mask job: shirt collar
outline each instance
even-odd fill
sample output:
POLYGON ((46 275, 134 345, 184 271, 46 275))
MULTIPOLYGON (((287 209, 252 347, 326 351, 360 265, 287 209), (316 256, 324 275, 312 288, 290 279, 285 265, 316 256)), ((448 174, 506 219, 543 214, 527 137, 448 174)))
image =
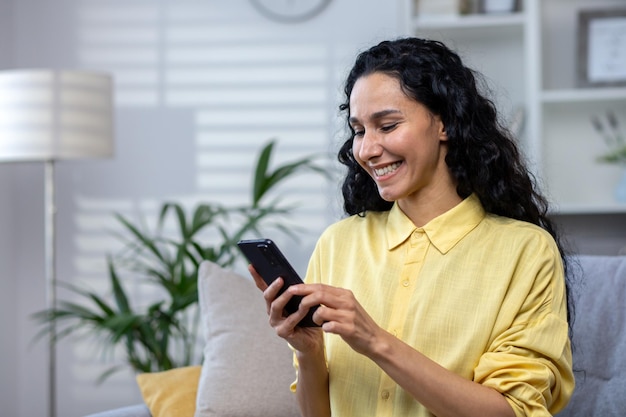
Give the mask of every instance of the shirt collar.
POLYGON ((396 202, 389 213, 387 224, 387 232, 388 251, 393 249, 408 239, 415 230, 422 229, 431 242, 440 252, 445 254, 451 249, 482 221, 486 214, 477 196, 472 194, 455 207, 433 219, 421 228, 417 228, 407 216, 402 211, 396 202))

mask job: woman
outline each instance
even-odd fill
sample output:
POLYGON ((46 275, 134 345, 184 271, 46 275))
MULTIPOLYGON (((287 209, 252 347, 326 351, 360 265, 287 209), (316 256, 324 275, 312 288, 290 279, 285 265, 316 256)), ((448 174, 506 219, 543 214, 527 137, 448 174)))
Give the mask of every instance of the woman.
POLYGON ((330 226, 321 236, 311 258, 305 284, 293 287, 277 298, 281 278, 267 288, 253 268, 249 268, 268 305, 271 326, 293 347, 297 376, 294 386, 303 416, 550 416, 566 406, 574 387, 568 327, 567 297, 563 252, 547 214, 547 203, 537 190, 512 139, 498 123, 494 105, 479 93, 474 72, 463 65, 458 55, 439 42, 410 38, 383 42, 360 54, 346 81, 344 110, 351 133, 338 154, 348 171, 343 185, 344 207, 349 216, 330 226), (304 296, 299 311, 287 317, 282 313, 287 300, 294 295, 304 296), (322 328, 296 327, 310 307, 320 304, 312 319, 322 328))

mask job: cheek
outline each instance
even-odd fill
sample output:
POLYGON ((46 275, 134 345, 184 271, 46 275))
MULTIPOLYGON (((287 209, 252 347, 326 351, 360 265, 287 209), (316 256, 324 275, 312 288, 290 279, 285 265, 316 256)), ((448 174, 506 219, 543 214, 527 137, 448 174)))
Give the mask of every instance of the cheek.
POLYGON ((352 153, 355 160, 359 165, 363 166, 363 161, 360 159, 359 154, 360 156, 361 145, 360 141, 356 140, 353 140, 352 149, 352 153))

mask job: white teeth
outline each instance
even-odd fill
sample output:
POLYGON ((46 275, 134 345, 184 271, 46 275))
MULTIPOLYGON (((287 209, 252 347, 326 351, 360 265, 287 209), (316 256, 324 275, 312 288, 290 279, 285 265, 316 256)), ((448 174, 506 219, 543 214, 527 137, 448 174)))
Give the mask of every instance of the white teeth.
POLYGON ((385 167, 379 169, 375 169, 374 171, 377 176, 381 176, 389 173, 394 171, 399 167, 401 163, 400 162, 396 162, 394 163, 389 165, 385 167))

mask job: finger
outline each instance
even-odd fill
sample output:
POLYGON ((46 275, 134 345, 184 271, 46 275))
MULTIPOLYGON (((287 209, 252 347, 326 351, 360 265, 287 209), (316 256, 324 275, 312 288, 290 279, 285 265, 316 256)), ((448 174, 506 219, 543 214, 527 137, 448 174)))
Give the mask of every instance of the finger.
POLYGON ((273 301, 276 297, 277 299, 278 294, 283 286, 284 282, 282 278, 283 277, 277 277, 268 287, 266 284, 266 287, 264 291, 264 295, 267 301, 273 301))
POLYGON ((310 308, 322 304, 334 308, 341 308, 346 297, 345 290, 322 284, 300 284, 289 287, 287 291, 294 295, 298 295, 303 297, 301 304, 304 307, 310 308))
MULTIPOLYGON (((299 309, 288 315, 287 316, 286 308, 288 303, 292 300, 293 295, 287 290, 273 300, 270 307, 271 323, 274 325, 284 322, 289 327, 294 327, 308 314, 309 308, 303 308, 301 302, 299 305, 299 309)), ((280 282, 276 284, 277 291, 280 291, 282 280, 282 278, 279 278, 280 282)), ((266 290, 266 294, 274 290, 274 283, 266 290)))
POLYGON ((324 323, 328 321, 325 317, 324 314, 324 306, 321 305, 313 307, 315 311, 311 317, 314 323, 318 325, 318 326, 322 326, 324 323))
MULTIPOLYGON (((280 318, 280 326, 276 326, 277 330, 279 327, 283 329, 281 334, 286 334, 284 329, 288 329, 286 333, 293 332, 293 330, 305 317, 308 313, 309 309, 307 308, 302 308, 301 305, 298 309, 291 314, 285 317, 285 312, 283 308, 281 311, 282 315, 280 318)), ((278 310, 281 304, 277 303, 273 306, 278 310)), ((282 294, 277 300, 281 299, 286 294, 282 294)))
POLYGON ((277 285, 276 281, 281 281, 283 279, 279 278, 268 287, 268 290, 266 290, 267 297, 273 297, 271 303, 269 303, 269 308, 268 312, 270 317, 270 324, 274 327, 283 322, 286 318, 285 308, 290 299, 291 299, 292 295, 286 292, 277 297, 273 293, 278 291, 280 288, 280 282, 277 285), (278 287, 275 290, 274 286, 278 287))
POLYGON ((248 270, 250 273, 255 283, 255 284, 261 291, 265 291, 265 290, 268 286, 256 270, 250 263, 248 266, 248 270))
MULTIPOLYGON (((270 286, 266 286, 265 292, 264 290, 263 295, 266 302, 267 312, 269 314, 271 314, 271 308, 272 304, 276 301, 277 296, 283 284, 283 280, 279 277, 270 284, 270 286)), ((278 301, 279 305, 280 305, 281 301, 278 301)))

